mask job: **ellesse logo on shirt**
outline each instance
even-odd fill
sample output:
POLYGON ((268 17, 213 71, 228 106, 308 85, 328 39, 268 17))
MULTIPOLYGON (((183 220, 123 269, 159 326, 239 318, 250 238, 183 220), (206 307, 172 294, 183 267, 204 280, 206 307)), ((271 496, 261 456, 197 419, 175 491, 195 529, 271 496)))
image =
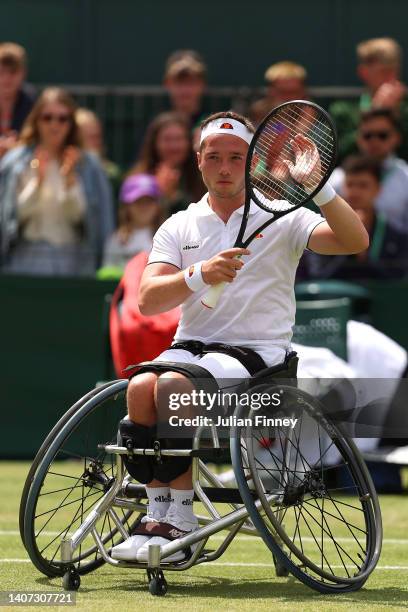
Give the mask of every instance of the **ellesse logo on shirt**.
POLYGON ((201 246, 198 244, 188 244, 184 246, 183 245, 182 250, 186 251, 199 248, 201 246))

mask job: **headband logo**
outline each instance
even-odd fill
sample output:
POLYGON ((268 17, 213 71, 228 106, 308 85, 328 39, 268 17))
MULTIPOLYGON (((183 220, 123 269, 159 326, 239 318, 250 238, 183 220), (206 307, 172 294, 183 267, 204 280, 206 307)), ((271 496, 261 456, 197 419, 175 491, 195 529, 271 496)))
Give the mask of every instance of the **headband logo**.
POLYGON ((220 129, 229 129, 233 130, 233 127, 231 123, 226 122, 221 124, 220 129))

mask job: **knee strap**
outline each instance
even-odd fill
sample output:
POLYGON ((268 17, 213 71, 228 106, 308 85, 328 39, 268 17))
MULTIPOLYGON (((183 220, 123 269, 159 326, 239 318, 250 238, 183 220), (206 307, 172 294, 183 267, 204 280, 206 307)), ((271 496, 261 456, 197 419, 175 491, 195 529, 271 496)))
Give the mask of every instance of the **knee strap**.
MULTIPOLYGON (((191 464, 191 457, 162 456, 160 463, 155 460, 153 469, 154 477, 164 483, 167 483, 181 475, 187 471, 191 464)), ((161 449, 192 449, 192 438, 159 438, 161 449)), ((160 432, 160 427, 158 424, 158 429, 160 432)))
MULTIPOLYGON (((128 419, 122 419, 119 424, 119 432, 122 439, 123 446, 130 448, 152 448, 157 426, 150 427, 138 424, 128 419)), ((154 477, 154 473, 153 469, 154 463, 154 458, 150 456, 136 455, 132 457, 124 456, 124 463, 130 475, 141 483, 149 483, 154 477)))

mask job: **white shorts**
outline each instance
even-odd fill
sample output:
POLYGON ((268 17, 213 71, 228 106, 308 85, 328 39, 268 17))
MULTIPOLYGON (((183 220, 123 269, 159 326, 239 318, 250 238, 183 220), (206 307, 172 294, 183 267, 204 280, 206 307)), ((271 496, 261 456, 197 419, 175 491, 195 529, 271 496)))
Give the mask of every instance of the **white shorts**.
POLYGON ((169 349, 160 354, 154 361, 170 361, 198 365, 204 368, 217 379, 245 379, 250 377, 248 370, 235 358, 229 355, 222 353, 207 353, 203 355, 194 355, 188 351, 183 349, 169 349))

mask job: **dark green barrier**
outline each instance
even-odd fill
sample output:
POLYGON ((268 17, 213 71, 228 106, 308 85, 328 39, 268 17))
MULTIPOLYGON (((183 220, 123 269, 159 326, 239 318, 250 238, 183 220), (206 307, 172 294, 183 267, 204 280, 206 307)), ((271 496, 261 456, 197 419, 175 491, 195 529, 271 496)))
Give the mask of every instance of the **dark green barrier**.
MULTIPOLYGON (((32 458, 48 432, 63 413, 98 381, 107 377, 106 336, 104 332, 104 296, 114 291, 115 283, 98 281, 91 279, 44 279, 0 276, 0 295, 2 326, 0 367, 1 395, 1 445, 0 458, 32 458)), ((370 313, 373 324, 404 346, 408 348, 408 327, 406 323, 408 308, 408 283, 370 283, 372 298, 370 313)))
POLYGON ((48 432, 70 405, 106 376, 106 339, 103 332, 104 295, 113 292, 115 284, 87 279, 48 279, 12 277, 0 277, 0 298, 2 323, 0 368, 2 415, 1 457, 15 458, 32 457, 48 432))

